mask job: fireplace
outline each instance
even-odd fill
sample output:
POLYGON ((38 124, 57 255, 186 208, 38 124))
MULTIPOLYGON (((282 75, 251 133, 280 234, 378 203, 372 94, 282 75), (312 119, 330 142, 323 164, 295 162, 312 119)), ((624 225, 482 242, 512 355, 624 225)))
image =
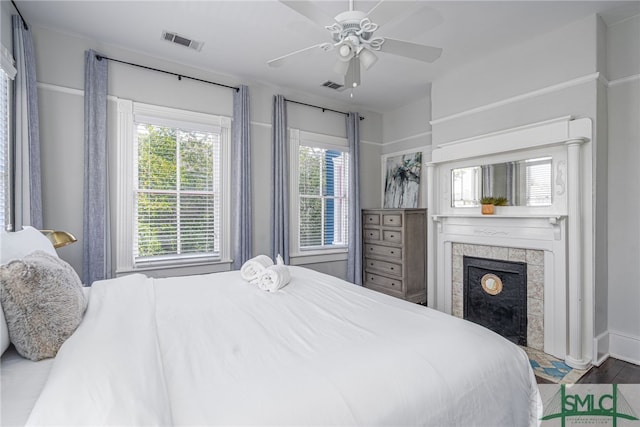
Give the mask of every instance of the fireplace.
POLYGON ((587 367, 596 353, 592 344, 594 328, 594 284, 591 264, 594 247, 591 201, 592 193, 590 169, 591 149, 581 149, 582 144, 591 142, 593 126, 591 120, 562 117, 555 119, 436 145, 431 151, 431 162, 426 163, 427 207, 432 220, 428 224, 428 276, 427 285, 429 306, 460 317, 464 316, 463 255, 522 262, 527 262, 526 307, 527 346, 563 359, 572 367, 582 369, 587 367), (454 204, 452 171, 458 168, 493 164, 497 162, 539 158, 552 157, 552 197, 550 206, 501 206, 495 215, 482 215, 477 207, 461 207, 454 204))
POLYGON ((463 283, 463 318, 490 329, 517 344, 527 346, 527 263, 463 256, 463 263, 464 276, 463 283))

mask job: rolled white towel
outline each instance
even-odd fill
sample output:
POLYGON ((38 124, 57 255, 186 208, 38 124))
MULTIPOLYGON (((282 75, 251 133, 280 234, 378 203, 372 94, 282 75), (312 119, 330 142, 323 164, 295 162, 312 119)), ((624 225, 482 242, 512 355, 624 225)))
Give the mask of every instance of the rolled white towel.
POLYGON ((274 292, 289 284, 291 277, 288 267, 284 265, 272 265, 261 272, 257 282, 259 288, 266 291, 274 292))
POLYGON ((240 271, 242 278, 247 281, 253 281, 258 279, 261 272, 262 272, 268 267, 273 265, 273 262, 271 258, 265 255, 259 255, 251 259, 250 259, 243 264, 240 271))

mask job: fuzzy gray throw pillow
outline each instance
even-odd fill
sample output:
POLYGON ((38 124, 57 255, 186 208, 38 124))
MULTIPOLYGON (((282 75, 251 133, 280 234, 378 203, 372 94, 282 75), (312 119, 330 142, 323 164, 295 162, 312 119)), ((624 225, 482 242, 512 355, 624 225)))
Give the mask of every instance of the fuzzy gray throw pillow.
POLYGON ((9 336, 17 351, 23 356, 34 361, 54 357, 63 343, 75 330, 81 321, 87 304, 82 288, 82 284, 76 272, 69 264, 57 257, 43 251, 36 251, 20 259, 14 260, 0 267, 0 298, 8 326, 9 336))

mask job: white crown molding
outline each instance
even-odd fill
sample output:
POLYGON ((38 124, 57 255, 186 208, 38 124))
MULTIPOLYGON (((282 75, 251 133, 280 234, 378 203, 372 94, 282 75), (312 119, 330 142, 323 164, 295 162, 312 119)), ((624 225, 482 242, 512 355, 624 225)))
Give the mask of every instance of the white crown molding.
POLYGON ((640 80, 640 74, 637 74, 625 77, 614 80, 608 82, 607 86, 609 87, 613 87, 624 84, 630 83, 635 81, 640 80))
POLYGON ((38 89, 43 89, 47 90, 52 91, 80 96, 84 96, 84 90, 57 85, 53 84, 38 82, 37 85, 38 89))
POLYGON ((525 93, 481 106, 430 121, 432 126, 463 117, 475 114, 521 101, 542 95, 554 92, 593 81, 599 78, 600 72, 595 73, 576 78, 568 81, 525 93))
POLYGON ((260 122, 254 121, 250 121, 250 125, 259 127, 263 127, 270 128, 272 127, 270 123, 260 122))
POLYGON ((360 143, 362 144, 373 145, 379 147, 381 147, 385 145, 382 143, 370 141, 361 140, 360 143))
MULTIPOLYGON (((78 96, 84 97, 84 90, 73 88, 47 83, 37 82, 37 88, 40 89, 63 93, 78 96)), ((106 98, 110 101, 116 102, 120 99, 117 96, 109 95, 106 98)))
POLYGON ((412 135, 411 135, 401 138, 380 144, 380 145, 387 146, 407 141, 413 139, 425 136, 430 136, 432 135, 432 131, 427 131, 412 135))

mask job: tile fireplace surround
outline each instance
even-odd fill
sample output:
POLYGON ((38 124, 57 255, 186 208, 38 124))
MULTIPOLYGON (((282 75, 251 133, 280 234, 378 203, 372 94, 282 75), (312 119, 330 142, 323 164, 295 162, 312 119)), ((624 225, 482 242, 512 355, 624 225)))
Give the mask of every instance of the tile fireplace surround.
POLYGON ((534 314, 528 321, 527 339, 533 347, 565 360, 571 367, 584 368, 592 362, 592 341, 593 303, 590 297, 593 289, 587 260, 592 246, 590 200, 586 195, 590 194, 591 170, 583 165, 590 163, 590 156, 584 156, 582 145, 592 140, 591 119, 573 120, 570 116, 473 138, 437 145, 432 152, 432 160, 427 166, 429 230, 428 266, 428 305, 450 314, 459 315, 461 310, 459 279, 462 255, 528 262, 528 306, 534 314), (552 156, 553 201, 551 206, 541 207, 511 206, 498 208, 495 215, 481 215, 480 208, 455 208, 451 206, 451 170, 456 168, 535 158, 552 156))
POLYGON ((525 262, 527 266, 527 346, 539 350, 544 351, 544 315, 543 311, 544 303, 544 251, 538 250, 452 243, 452 314, 457 317, 463 318, 463 294, 463 280, 464 276, 463 265, 463 257, 468 256, 505 261, 525 262))

